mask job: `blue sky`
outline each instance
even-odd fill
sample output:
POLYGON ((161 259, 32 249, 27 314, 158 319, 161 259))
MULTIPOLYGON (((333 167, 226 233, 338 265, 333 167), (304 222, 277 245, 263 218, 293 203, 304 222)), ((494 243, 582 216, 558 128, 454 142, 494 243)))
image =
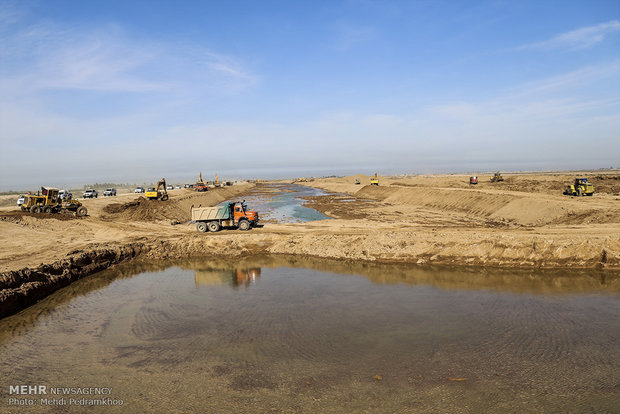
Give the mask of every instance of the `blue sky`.
POLYGON ((164 176, 180 180, 202 173, 235 178, 301 176, 358 173, 419 173, 460 171, 599 168, 620 165, 620 1, 249 1, 227 2, 193 1, 0 1, 0 189, 48 184, 62 186, 96 181, 137 182, 164 176))

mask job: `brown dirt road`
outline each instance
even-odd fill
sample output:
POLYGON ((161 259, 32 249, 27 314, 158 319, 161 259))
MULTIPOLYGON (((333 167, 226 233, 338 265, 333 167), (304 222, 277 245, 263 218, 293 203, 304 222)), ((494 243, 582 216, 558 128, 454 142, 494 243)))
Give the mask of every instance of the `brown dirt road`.
POLYGON ((580 174, 505 174, 506 182, 490 183, 487 177, 481 177, 479 186, 468 186, 468 176, 450 175, 404 177, 380 177, 380 186, 370 186, 367 176, 321 179, 305 184, 337 193, 308 199, 307 204, 335 219, 295 224, 271 224, 246 232, 230 230, 217 233, 198 233, 190 220, 190 205, 214 205, 226 199, 241 198, 252 193, 273 194, 273 189, 246 184, 200 193, 176 189, 168 202, 148 201, 131 194, 83 201, 89 210, 89 217, 59 220, 55 215, 33 216, 16 212, 14 207, 0 208, 0 300, 7 309, 17 309, 76 279, 138 256, 147 260, 187 257, 230 255, 238 257, 259 254, 288 254, 354 261, 392 262, 521 267, 547 267, 620 268, 620 198, 616 174, 589 173, 598 191, 593 197, 576 198, 561 195, 563 187, 580 174), (361 185, 353 184, 356 177, 362 181, 361 185))

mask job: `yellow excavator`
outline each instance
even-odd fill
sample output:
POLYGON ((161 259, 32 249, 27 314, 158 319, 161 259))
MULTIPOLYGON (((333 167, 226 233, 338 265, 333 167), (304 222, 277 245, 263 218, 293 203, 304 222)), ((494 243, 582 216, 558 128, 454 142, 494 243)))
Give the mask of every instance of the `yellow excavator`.
POLYGON ((145 197, 150 200, 158 200, 165 201, 169 199, 169 196, 167 192, 166 186, 166 182, 163 177, 157 184, 155 188, 152 187, 147 189, 146 194, 145 192, 145 197))
POLYGON ((379 185, 379 180, 376 172, 373 177, 370 178, 370 185, 379 185))

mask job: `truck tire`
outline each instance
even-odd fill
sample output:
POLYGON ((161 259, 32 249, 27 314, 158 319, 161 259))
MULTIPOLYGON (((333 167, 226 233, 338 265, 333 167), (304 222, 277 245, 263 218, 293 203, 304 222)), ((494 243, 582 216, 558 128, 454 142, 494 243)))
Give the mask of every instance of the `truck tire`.
POLYGON ((34 214, 37 214, 41 212, 41 210, 40 206, 36 205, 30 208, 30 212, 34 214))
POLYGON ((197 231, 200 232, 206 232, 207 228, 207 227, 206 223, 202 222, 198 222, 196 225, 197 231))
POLYGON ((210 221, 207 226, 209 231, 214 232, 216 232, 220 230, 220 226, 219 222, 215 221, 210 221))
POLYGON ((239 222, 238 228, 243 231, 246 231, 250 229, 251 227, 250 223, 249 221, 244 219, 239 222))
POLYGON ((44 213, 48 213, 46 214, 52 213, 52 209, 51 206, 45 206, 42 208, 42 212, 44 213))
POLYGON ((80 206, 76 211, 75 213, 77 217, 82 217, 87 215, 87 208, 84 206, 80 206))

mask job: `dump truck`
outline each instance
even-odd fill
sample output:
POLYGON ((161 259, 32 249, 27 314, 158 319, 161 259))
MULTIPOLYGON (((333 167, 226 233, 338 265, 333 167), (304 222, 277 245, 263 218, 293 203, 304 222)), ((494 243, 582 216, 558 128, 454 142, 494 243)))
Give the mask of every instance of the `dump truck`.
POLYGON ((594 186, 590 183, 589 183, 587 178, 576 178, 574 184, 568 185, 565 190, 563 194, 573 196, 592 196, 594 192, 594 186))
POLYGON ((192 207, 191 210, 192 221, 196 222, 197 231, 204 232, 208 230, 212 232, 218 232, 222 227, 236 228, 246 231, 254 227, 259 226, 259 217, 258 212, 247 210, 245 203, 238 202, 226 202, 223 206, 207 207, 192 207))
POLYGON ((35 214, 42 213, 73 213, 78 217, 87 216, 87 208, 77 201, 68 199, 61 199, 59 193, 60 189, 49 187, 41 187, 41 190, 36 194, 28 194, 24 195, 24 201, 21 206, 22 211, 27 211, 35 214))
POLYGON ((491 177, 490 181, 493 182, 500 182, 504 181, 504 179, 501 174, 500 172, 496 172, 493 177, 491 177))
POLYGON ((370 185, 379 185, 379 181, 377 173, 375 173, 373 177, 370 178, 370 185))
POLYGON ((164 178, 163 178, 157 183, 156 187, 152 187, 147 189, 145 193, 145 197, 150 200, 158 200, 165 201, 169 199, 169 196, 166 189, 166 182, 164 178))

